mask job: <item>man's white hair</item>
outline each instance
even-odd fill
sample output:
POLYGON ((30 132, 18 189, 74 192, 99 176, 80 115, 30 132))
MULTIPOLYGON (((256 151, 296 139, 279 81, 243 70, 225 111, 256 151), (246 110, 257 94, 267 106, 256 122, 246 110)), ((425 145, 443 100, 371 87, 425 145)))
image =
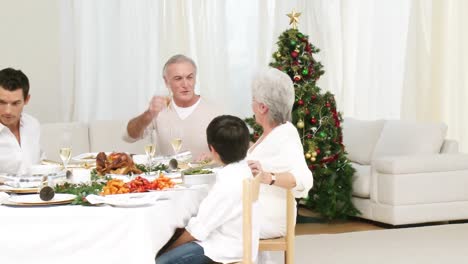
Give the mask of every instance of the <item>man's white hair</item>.
POLYGON ((168 59, 163 68, 163 77, 167 76, 166 75, 167 70, 168 66, 172 64, 186 62, 191 63, 195 70, 195 75, 197 71, 197 67, 194 61, 190 58, 182 54, 177 54, 168 59))
POLYGON ((269 68, 260 71, 256 74, 252 83, 252 96, 255 101, 265 104, 269 109, 269 122, 273 124, 281 124, 291 120, 291 114, 295 96, 294 86, 290 77, 285 73, 275 68, 269 68))

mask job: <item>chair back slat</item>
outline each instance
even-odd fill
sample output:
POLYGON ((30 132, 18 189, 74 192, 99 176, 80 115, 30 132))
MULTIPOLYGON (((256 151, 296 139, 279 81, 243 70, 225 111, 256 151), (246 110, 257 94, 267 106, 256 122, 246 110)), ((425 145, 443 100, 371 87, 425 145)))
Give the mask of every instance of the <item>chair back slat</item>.
POLYGON ((247 264, 252 263, 252 217, 253 215, 252 210, 252 206, 258 199, 259 195, 260 181, 261 177, 254 177, 253 179, 249 178, 243 180, 243 259, 242 263, 247 264))
POLYGON ((295 216, 296 208, 295 203, 295 199, 293 195, 291 190, 289 189, 286 194, 287 196, 287 225, 286 240, 285 263, 294 263, 294 252, 295 232, 295 223, 296 225, 295 216))
POLYGON ((291 190, 286 190, 286 227, 286 236, 278 238, 260 240, 259 249, 261 251, 284 251, 284 262, 287 264, 294 264, 294 252, 295 230, 295 214, 296 208, 295 199, 293 195, 291 190))

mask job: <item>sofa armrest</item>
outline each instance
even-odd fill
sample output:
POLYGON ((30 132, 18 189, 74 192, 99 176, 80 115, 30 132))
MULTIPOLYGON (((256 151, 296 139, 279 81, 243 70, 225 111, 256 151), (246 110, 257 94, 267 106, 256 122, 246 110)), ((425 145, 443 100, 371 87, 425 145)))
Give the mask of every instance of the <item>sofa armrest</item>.
POLYGON ((379 158, 372 161, 372 165, 373 169, 380 173, 387 174, 404 174, 417 173, 436 172, 468 170, 468 154, 431 154, 429 155, 391 156, 379 158))
POLYGON ((457 141, 455 140, 445 139, 441 148, 440 153, 458 153, 459 151, 459 146, 457 141))

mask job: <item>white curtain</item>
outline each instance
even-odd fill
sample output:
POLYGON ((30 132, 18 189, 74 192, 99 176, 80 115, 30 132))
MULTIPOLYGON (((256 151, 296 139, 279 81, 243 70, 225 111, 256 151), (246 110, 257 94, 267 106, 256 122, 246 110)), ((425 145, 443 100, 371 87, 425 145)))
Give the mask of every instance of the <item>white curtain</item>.
POLYGON ((243 117, 252 115, 250 104, 250 78, 255 69, 267 66, 275 49, 278 36, 289 27, 287 14, 294 8, 301 13, 299 30, 308 35, 311 42, 322 50, 318 55, 326 72, 319 82, 320 86, 336 95, 339 109, 347 116, 363 118, 399 118, 402 80, 409 7, 409 2, 404 0, 367 0, 273 1, 229 0, 225 1, 209 0, 188 1, 160 0, 106 0, 98 1, 69 0, 60 2, 62 15, 62 70, 64 97, 64 120, 87 121, 101 119, 128 119, 145 109, 151 95, 165 91, 160 69, 171 55, 182 53, 192 57, 199 65, 197 90, 201 95, 224 105, 228 113, 243 117))
POLYGON ((62 18, 62 79, 64 121, 86 121, 104 119, 128 119, 146 109, 151 95, 166 92, 161 74, 162 65, 172 55, 182 53, 191 57, 197 62, 199 69, 196 89, 201 95, 226 107, 226 112, 243 117, 251 115, 250 80, 255 69, 267 66, 276 47, 277 37, 289 27, 286 14, 294 10, 301 12, 299 30, 309 36, 309 40, 322 51, 317 56, 324 66, 325 74, 318 83, 322 89, 335 94, 339 109, 344 115, 365 119, 385 118, 427 120, 439 120, 448 124, 450 137, 460 141, 462 150, 468 150, 467 100, 468 96, 468 34, 465 28, 468 24, 468 1, 460 0, 294 0, 290 1, 212 0, 103 0, 99 1, 67 0, 60 1, 62 18))
POLYGON ((408 119, 442 121, 448 125, 448 136, 460 142, 460 149, 464 152, 468 151, 468 106, 468 32, 466 28, 468 24, 468 1, 460 0, 414 0, 411 10, 404 88, 402 107, 402 118, 408 119))

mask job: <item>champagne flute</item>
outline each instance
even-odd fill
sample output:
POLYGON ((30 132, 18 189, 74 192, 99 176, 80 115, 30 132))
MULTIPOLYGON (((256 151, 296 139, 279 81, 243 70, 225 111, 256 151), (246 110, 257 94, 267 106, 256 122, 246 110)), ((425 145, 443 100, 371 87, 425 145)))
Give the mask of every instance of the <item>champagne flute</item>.
POLYGON ((62 136, 60 137, 59 144, 59 155, 63 165, 65 173, 67 173, 67 167, 71 157, 72 149, 71 145, 72 145, 71 137, 72 137, 72 126, 68 126, 64 128, 62 136))
POLYGON ((67 166, 71 157, 72 149, 71 147, 61 147, 59 150, 59 154, 63 164, 65 172, 66 170, 67 172, 67 166))
POLYGON ((170 142, 175 154, 175 156, 178 154, 182 147, 182 134, 180 129, 176 128, 172 128, 171 131, 171 142, 170 142))
POLYGON ((156 151, 156 132, 154 128, 150 131, 149 141, 148 144, 145 145, 144 149, 147 157, 148 165, 148 173, 151 174, 152 166, 152 161, 155 155, 156 151))

